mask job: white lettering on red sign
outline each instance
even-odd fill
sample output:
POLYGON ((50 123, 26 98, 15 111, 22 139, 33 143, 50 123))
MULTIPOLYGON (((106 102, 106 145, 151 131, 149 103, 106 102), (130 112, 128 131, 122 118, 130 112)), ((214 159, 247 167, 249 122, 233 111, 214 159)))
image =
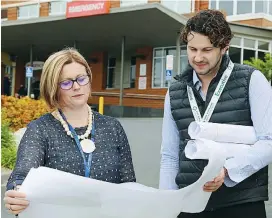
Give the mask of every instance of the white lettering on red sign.
POLYGON ((95 3, 91 4, 88 4, 76 6, 73 6, 69 7, 69 13, 82 12, 88 11, 97 10, 103 9, 104 5, 104 3, 95 3))

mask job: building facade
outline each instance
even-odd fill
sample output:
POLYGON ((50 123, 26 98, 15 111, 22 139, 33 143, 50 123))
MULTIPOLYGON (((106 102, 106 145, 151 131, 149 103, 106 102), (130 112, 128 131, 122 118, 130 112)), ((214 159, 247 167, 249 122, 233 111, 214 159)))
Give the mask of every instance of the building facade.
POLYGON ((97 105, 100 97, 104 97, 105 107, 105 113, 118 116, 162 116, 164 97, 167 90, 172 81, 166 74, 166 61, 168 54, 173 56, 173 69, 171 73, 171 79, 186 67, 187 63, 186 46, 180 43, 179 33, 189 17, 199 10, 211 8, 223 10, 235 36, 231 42, 229 53, 232 60, 237 63, 242 63, 252 57, 263 58, 265 53, 272 53, 272 0, 240 0, 232 1, 212 0, 208 1, 188 0, 138 0, 84 1, 86 2, 72 1, 39 0, 41 1, 1 1, 2 21, 2 70, 8 71, 12 78, 12 94, 16 93, 21 84, 31 84, 40 79, 41 68, 35 68, 32 79, 25 78, 25 67, 34 63, 41 63, 52 53, 65 47, 76 47, 88 61, 91 67, 93 75, 91 104, 97 105), (93 5, 101 2, 101 5, 93 5))

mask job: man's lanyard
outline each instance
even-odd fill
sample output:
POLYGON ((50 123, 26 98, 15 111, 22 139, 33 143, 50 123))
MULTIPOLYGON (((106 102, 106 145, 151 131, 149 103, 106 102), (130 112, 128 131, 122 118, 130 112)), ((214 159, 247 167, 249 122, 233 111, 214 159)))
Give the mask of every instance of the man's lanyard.
POLYGON ((220 97, 229 78, 233 69, 234 65, 232 61, 230 59, 228 66, 224 72, 215 90, 208 106, 206 109, 206 110, 203 117, 201 117, 201 114, 198 107, 192 88, 188 86, 187 87, 188 96, 193 115, 195 119, 195 121, 200 122, 208 122, 210 119, 217 103, 220 97))
MULTIPOLYGON (((62 117, 68 125, 69 129, 71 132, 79 150, 84 161, 85 175, 85 177, 90 177, 90 173, 92 157, 92 152, 88 154, 88 158, 87 162, 86 159, 80 143, 78 136, 75 131, 73 127, 69 124, 61 110, 59 110, 60 113, 62 117)), ((94 119, 93 120, 92 126, 91 139, 94 143, 95 142, 94 139, 95 130, 94 119)))

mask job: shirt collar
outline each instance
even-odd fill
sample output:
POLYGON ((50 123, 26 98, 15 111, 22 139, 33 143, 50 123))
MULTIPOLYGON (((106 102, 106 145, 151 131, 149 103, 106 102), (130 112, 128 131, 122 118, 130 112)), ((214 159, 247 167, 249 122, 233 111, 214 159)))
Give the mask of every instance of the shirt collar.
POLYGON ((195 87, 198 91, 202 88, 202 83, 198 77, 195 71, 193 71, 193 83, 195 87))
MULTIPOLYGON (((193 84, 198 91, 200 91, 200 90, 202 87, 202 83, 200 79, 198 77, 196 72, 194 70, 193 73, 193 84)), ((216 77, 217 73, 216 75, 213 77, 216 77)))

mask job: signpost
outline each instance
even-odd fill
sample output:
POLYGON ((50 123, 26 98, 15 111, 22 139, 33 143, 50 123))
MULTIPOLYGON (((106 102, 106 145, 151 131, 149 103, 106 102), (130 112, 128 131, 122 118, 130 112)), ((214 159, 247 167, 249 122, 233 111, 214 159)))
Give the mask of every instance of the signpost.
POLYGON ((30 93, 31 83, 31 79, 33 76, 33 67, 29 66, 27 67, 26 68, 26 77, 28 81, 27 91, 27 95, 30 97, 30 93))
POLYGON ((169 88, 172 79, 173 71, 173 64, 174 56, 172 55, 167 55, 166 58, 166 81, 168 81, 168 86, 169 88))

